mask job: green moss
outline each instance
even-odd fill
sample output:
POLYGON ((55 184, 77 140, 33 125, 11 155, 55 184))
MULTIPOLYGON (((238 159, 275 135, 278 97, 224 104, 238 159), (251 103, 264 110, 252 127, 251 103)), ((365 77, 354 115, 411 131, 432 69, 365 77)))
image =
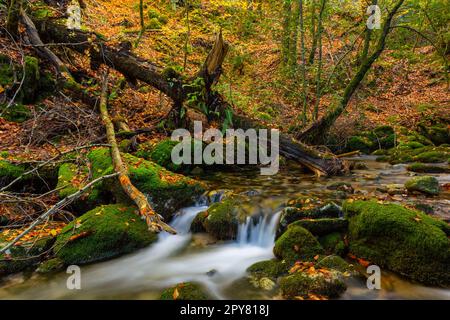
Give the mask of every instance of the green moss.
POLYGON ((450 168, 441 166, 431 165, 427 165, 420 163, 414 163, 408 166, 407 165, 407 170, 410 171, 420 173, 450 173, 450 168))
POLYGON ((30 109, 22 104, 18 103, 13 103, 9 108, 7 104, 0 104, 0 113, 2 113, 2 117, 7 120, 11 122, 15 122, 19 123, 23 122, 27 120, 31 117, 31 114, 30 109))
POLYGON ((448 157, 448 153, 447 152, 435 151, 427 151, 429 152, 424 152, 414 156, 413 160, 418 162, 429 163, 435 163, 444 162, 446 161, 448 157))
POLYGON ((405 183, 405 188, 410 192, 420 192, 429 195, 435 195, 439 194, 440 189, 438 180, 434 177, 430 176, 418 176, 412 178, 405 183))
POLYGON ((203 211, 199 213, 198 213, 191 224, 190 228, 191 232, 195 233, 200 232, 206 232, 204 225, 204 223, 208 215, 208 211, 203 211))
POLYGON ((403 149, 416 149, 424 147, 425 146, 421 143, 416 141, 409 141, 411 142, 400 143, 398 146, 398 148, 403 149))
POLYGON ((282 295, 287 298, 302 297, 307 297, 312 294, 333 298, 337 297, 346 290, 346 286, 342 279, 341 273, 334 271, 327 275, 320 273, 310 275, 306 273, 298 272, 280 279, 280 286, 282 295))
POLYGON ((335 232, 319 237, 319 242, 328 254, 329 253, 333 253, 341 256, 345 254, 346 250, 346 248, 345 243, 344 243, 342 234, 338 232, 335 232))
POLYGON ((139 218, 134 207, 127 207, 121 204, 111 205, 102 206, 88 212, 67 225, 58 236, 54 249, 55 255, 66 264, 84 264, 109 259, 135 250, 149 245, 157 239, 157 235, 149 231, 145 222, 139 218))
POLYGON ((307 230, 299 226, 292 226, 285 231, 276 241, 273 251, 276 257, 282 260, 286 260, 287 262, 292 263, 298 260, 310 260, 318 254, 324 253, 324 251, 317 239, 307 230))
POLYGON ((208 298, 207 294, 203 291, 201 287, 194 283, 187 282, 181 283, 175 286, 165 290, 161 295, 160 300, 207 300, 208 298), (176 288, 177 294, 174 294, 176 288))
POLYGON ((336 270, 340 272, 353 272, 353 270, 352 266, 339 256, 335 255, 329 255, 319 260, 317 264, 316 263, 316 268, 321 268, 332 269, 336 270))
MULTIPOLYGON (((127 163, 129 171, 129 175, 132 182, 139 190, 148 195, 156 211, 168 218, 181 207, 191 204, 196 196, 200 195, 204 190, 203 185, 195 180, 170 172, 152 162, 143 160, 128 154, 123 154, 123 159, 127 163)), ((105 204, 115 200, 119 202, 130 202, 117 181, 112 179, 107 181, 103 181, 97 184, 87 193, 80 200, 75 202, 72 206, 76 212, 89 210, 100 204, 105 204)), ((59 191, 60 198, 62 198, 75 192, 87 183, 89 173, 87 168, 80 169, 73 164, 63 164, 59 170, 58 187, 66 186, 59 191)), ((91 180, 101 176, 113 173, 113 168, 109 150, 106 148, 100 148, 92 151, 87 155, 91 165, 91 180)))
POLYGON ((395 204, 379 204, 373 201, 344 202, 344 210, 349 221, 349 239, 350 251, 357 256, 368 260, 373 263, 399 273, 411 279, 428 284, 445 286, 450 284, 450 274, 447 269, 450 264, 450 241, 448 237, 450 229, 448 224, 417 211, 411 210, 395 204))
POLYGON ((243 201, 242 197, 235 196, 224 199, 223 202, 215 203, 208 208, 203 224, 205 230, 218 239, 225 240, 234 239, 236 236, 239 223, 242 216, 241 205, 243 201))
POLYGON ((43 273, 50 273, 59 271, 63 269, 64 267, 64 263, 61 259, 57 258, 52 258, 52 259, 45 261, 41 263, 36 271, 36 272, 43 273))
POLYGON ((25 168, 23 166, 19 165, 15 165, 5 160, 0 160, 0 181, 4 182, 0 184, 1 185, 6 184, 7 181, 10 181, 20 176, 25 172, 25 168))
POLYGON ((161 29, 162 27, 162 25, 160 21, 156 18, 153 18, 149 19, 145 27, 147 28, 145 29, 152 29, 150 30, 161 29))
POLYGON ((288 226, 288 229, 292 227, 299 226, 304 228, 313 234, 313 235, 318 236, 325 235, 334 232, 345 231, 348 225, 348 221, 344 219, 332 218, 322 218, 320 219, 309 219, 299 220, 294 222, 288 226))
POLYGON ((257 262, 250 266, 247 270, 251 275, 258 277, 263 277, 276 278, 282 275, 287 273, 289 269, 289 264, 275 259, 271 259, 273 260, 268 260, 257 262))
POLYGON ((374 144, 368 138, 359 136, 353 136, 347 141, 347 145, 345 150, 349 152, 358 150, 363 153, 370 154, 371 150, 374 148, 374 144))
POLYGON ((182 164, 175 164, 172 162, 171 155, 172 150, 178 143, 177 141, 173 141, 169 139, 167 139, 158 143, 153 149, 150 153, 150 159, 171 171, 177 172, 182 168, 182 164))

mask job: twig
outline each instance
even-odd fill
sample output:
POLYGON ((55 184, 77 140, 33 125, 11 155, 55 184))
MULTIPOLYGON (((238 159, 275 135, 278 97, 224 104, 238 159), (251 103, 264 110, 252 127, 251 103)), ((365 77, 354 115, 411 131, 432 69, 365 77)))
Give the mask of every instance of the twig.
POLYGON ((61 200, 53 206, 47 211, 41 215, 35 220, 33 222, 29 227, 20 234, 13 240, 0 250, 0 254, 4 253, 14 245, 18 241, 38 225, 40 222, 59 210, 60 209, 66 206, 79 197, 95 184, 100 181, 118 176, 118 173, 102 176, 92 181, 78 191, 61 200))
POLYGON ((108 144, 92 144, 90 145, 82 146, 71 149, 71 150, 60 153, 52 158, 46 161, 41 163, 34 168, 24 173, 15 179, 10 183, 6 186, 0 189, 0 193, 4 191, 20 180, 24 177, 35 172, 46 165, 64 155, 83 149, 96 147, 107 146, 111 146, 108 144))

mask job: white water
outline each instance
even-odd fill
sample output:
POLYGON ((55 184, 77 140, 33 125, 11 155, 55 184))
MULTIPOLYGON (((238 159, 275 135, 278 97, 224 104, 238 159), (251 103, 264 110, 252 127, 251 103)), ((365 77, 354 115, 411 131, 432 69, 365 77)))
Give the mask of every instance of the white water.
MULTIPOLYGON (((236 280, 243 277, 247 268, 253 263, 274 257, 272 251, 279 214, 266 215, 254 220, 248 218, 245 224, 239 225, 237 240, 211 246, 191 252, 184 252, 190 242, 192 235, 189 231, 191 224, 197 213, 207 209, 207 206, 185 208, 174 218, 171 224, 177 231, 178 235, 160 234, 158 241, 150 247, 133 254, 114 260, 81 268, 82 278, 82 290, 69 291, 65 287, 65 280, 67 275, 53 281, 47 286, 39 288, 41 299, 74 298, 81 298, 85 299, 94 298, 126 296, 130 293, 136 293, 148 291, 156 292, 181 282, 192 281, 202 284, 213 297, 221 299, 227 298, 223 291, 236 280)), ((36 297, 34 292, 27 291, 23 294, 36 297)))

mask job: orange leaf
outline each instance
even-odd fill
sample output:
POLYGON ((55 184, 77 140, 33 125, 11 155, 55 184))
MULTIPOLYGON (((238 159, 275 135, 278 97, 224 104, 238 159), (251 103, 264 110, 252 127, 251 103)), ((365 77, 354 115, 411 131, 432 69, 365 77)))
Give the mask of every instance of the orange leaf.
POLYGON ((173 299, 176 300, 177 300, 178 296, 179 298, 179 293, 177 288, 176 287, 173 293, 173 299))

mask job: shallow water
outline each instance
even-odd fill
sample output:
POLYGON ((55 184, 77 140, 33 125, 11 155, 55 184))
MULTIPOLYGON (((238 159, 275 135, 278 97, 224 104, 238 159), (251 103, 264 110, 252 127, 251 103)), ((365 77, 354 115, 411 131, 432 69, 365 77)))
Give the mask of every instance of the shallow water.
MULTIPOLYGON (((302 172, 300 168, 291 167, 275 176, 260 176, 258 171, 244 171, 236 173, 211 173, 205 176, 212 189, 227 188, 237 192, 254 189, 261 193, 254 198, 254 203, 251 209, 254 215, 239 227, 237 240, 228 242, 215 242, 206 235, 193 235, 189 232, 190 224, 198 212, 205 210, 206 206, 189 207, 181 210, 170 224, 178 231, 177 235, 160 234, 157 242, 150 247, 120 258, 88 266, 81 267, 82 290, 68 290, 66 286, 67 274, 63 273, 51 276, 33 275, 16 275, 0 287, 0 298, 7 299, 25 298, 32 299, 157 299, 163 289, 180 282, 193 281, 200 283, 215 299, 269 299, 278 298, 274 292, 254 288, 245 278, 247 267, 256 262, 272 258, 272 250, 274 242, 278 213, 287 199, 302 195, 317 196, 322 199, 333 198, 333 192, 325 188, 327 184, 337 181, 351 182, 357 193, 372 195, 380 185, 405 182, 409 177, 404 165, 392 166, 388 164, 375 162, 371 157, 355 159, 366 162, 368 169, 355 171, 350 176, 329 178, 318 178, 302 172)), ((367 290, 364 277, 347 279, 348 289, 341 298, 346 299, 450 299, 450 290, 426 287, 406 281, 398 276, 382 270, 382 290, 367 290)), ((445 218, 448 213, 450 198, 449 193, 442 193, 439 197, 431 200, 424 197, 414 200, 422 202, 430 202, 435 208, 437 215, 445 218)), ((442 184, 450 182, 450 175, 436 175, 442 184)), ((402 202, 414 199, 404 198, 400 195, 390 200, 402 202)))

